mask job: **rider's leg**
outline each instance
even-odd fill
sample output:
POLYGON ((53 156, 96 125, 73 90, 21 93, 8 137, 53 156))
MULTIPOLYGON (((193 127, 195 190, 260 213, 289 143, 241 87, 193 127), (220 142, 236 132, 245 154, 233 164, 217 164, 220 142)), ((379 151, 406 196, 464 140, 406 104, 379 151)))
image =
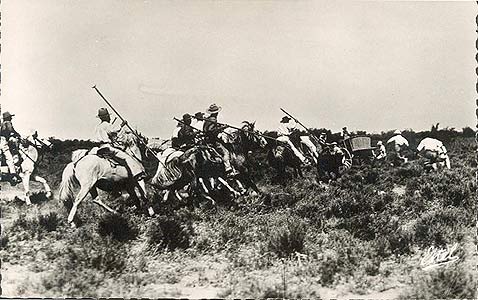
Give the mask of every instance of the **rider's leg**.
POLYGON ((293 152, 295 156, 296 156, 302 161, 300 162, 305 162, 305 157, 300 152, 293 144, 287 136, 281 136, 276 139, 281 142, 287 143, 293 152))
POLYGON ((230 154, 226 147, 220 143, 217 143, 216 145, 218 152, 222 157, 225 168, 226 173, 229 173, 234 171, 234 170, 231 164, 230 154))
POLYGON ((16 174, 16 172, 13 157, 9 148, 8 143, 5 137, 0 137, 0 149, 3 153, 5 157, 5 158, 10 174, 16 174))
POLYGON ((318 155, 317 148, 312 142, 310 139, 306 138, 302 139, 301 137, 301 142, 305 145, 306 145, 308 149, 309 149, 312 154, 313 158, 315 162, 316 164, 318 160, 318 155))
POLYGON ((290 139, 288 140, 288 144, 291 148, 294 153, 301 161, 302 162, 304 163, 306 159, 303 155, 294 145, 290 139))
POLYGON ((115 150, 114 155, 118 158, 125 161, 130 170, 133 177, 138 177, 144 174, 144 169, 140 162, 123 151, 116 149, 112 148, 115 150))

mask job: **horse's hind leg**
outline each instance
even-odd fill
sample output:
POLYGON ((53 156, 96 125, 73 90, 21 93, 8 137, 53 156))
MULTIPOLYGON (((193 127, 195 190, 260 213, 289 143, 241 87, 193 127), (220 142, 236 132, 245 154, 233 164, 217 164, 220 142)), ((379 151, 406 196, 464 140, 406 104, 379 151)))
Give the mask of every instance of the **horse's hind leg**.
POLYGON ((46 194, 46 196, 47 198, 51 198, 52 194, 50 187, 45 179, 39 176, 34 176, 34 180, 43 184, 46 194))

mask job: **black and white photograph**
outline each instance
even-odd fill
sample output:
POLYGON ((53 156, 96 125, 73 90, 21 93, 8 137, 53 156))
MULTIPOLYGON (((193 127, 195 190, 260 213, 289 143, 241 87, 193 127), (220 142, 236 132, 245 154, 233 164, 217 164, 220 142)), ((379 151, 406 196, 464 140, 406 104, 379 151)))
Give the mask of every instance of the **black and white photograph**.
POLYGON ((0 265, 2 297, 116 298, 393 299, 472 299, 477 297, 476 211, 478 152, 477 47, 477 2, 471 1, 178 0, 2 0, 0 32, 0 265))

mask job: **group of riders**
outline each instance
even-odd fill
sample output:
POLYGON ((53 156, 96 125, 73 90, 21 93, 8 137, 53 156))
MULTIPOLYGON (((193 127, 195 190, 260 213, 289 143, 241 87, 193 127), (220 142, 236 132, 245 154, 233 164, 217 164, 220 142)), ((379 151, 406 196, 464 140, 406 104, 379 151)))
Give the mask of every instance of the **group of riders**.
MULTIPOLYGON (((231 160, 230 135, 227 130, 231 126, 218 122, 219 114, 222 108, 215 104, 211 104, 204 113, 199 111, 193 115, 187 113, 183 115, 181 120, 176 119, 178 123, 170 140, 172 148, 183 152, 198 145, 202 145, 212 149, 221 157, 226 176, 231 178, 239 174, 231 160)), ((248 122, 243 122, 243 127, 238 129, 243 131, 273 139, 276 144, 281 145, 289 151, 302 166, 313 165, 318 165, 319 159, 326 151, 328 155, 344 160, 346 156, 346 150, 342 142, 352 137, 345 126, 342 130, 341 136, 342 140, 338 142, 329 142, 326 132, 319 133, 318 138, 307 129, 306 132, 298 130, 297 125, 302 123, 289 115, 281 117, 276 131, 278 136, 273 137, 265 136, 252 128, 248 122)), ((105 155, 114 160, 127 169, 130 176, 143 187, 146 176, 145 169, 140 158, 133 153, 128 153, 118 139, 125 127, 129 127, 127 121, 116 123, 111 121, 111 116, 107 108, 99 108, 97 116, 101 122, 95 127, 95 139, 99 144, 94 153, 104 157, 105 155)), ((5 111, 2 116, 0 135, 0 151, 8 170, 3 169, 2 175, 14 184, 22 181, 22 164, 36 164, 37 154, 32 153, 33 158, 28 155, 28 148, 34 146, 38 138, 36 133, 24 138, 14 129, 12 121, 13 114, 5 111), (18 159, 14 159, 12 152, 18 153, 18 159), (19 148, 15 151, 11 150, 12 144, 19 148)), ((440 165, 450 168, 450 161, 445 147, 441 141, 431 138, 425 138, 419 144, 416 152, 429 159, 429 166, 436 170, 440 165)), ((385 144, 379 140, 374 151, 374 161, 387 161, 387 149, 392 151, 397 161, 406 162, 407 158, 405 154, 409 147, 409 143, 398 130, 385 144)))

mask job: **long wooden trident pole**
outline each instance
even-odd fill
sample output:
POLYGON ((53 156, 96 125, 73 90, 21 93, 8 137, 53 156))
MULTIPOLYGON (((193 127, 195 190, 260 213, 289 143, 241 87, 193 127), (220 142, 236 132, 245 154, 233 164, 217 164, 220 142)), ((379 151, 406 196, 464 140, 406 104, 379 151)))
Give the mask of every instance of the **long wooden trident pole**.
POLYGON ((148 151, 150 151, 157 160, 161 162, 154 151, 147 146, 142 140, 142 138, 138 135, 136 131, 132 129, 130 125, 128 123, 118 112, 102 94, 95 85, 95 86, 92 87, 100 96, 105 102, 113 111, 123 122, 127 127, 136 137, 145 147, 148 151))

